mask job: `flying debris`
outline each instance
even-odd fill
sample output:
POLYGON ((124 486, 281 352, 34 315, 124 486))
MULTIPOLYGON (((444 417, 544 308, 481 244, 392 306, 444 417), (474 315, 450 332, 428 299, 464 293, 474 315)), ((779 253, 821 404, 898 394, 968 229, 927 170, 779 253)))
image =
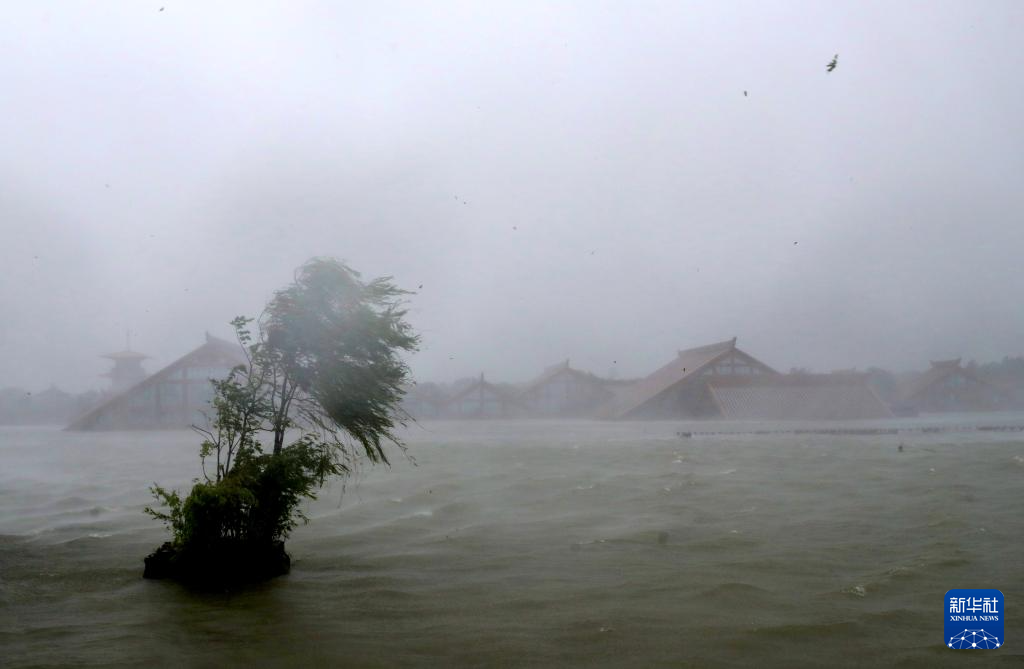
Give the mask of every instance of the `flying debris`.
POLYGON ((832 72, 836 68, 838 59, 838 54, 835 54, 832 60, 828 64, 826 68, 827 72, 832 72))

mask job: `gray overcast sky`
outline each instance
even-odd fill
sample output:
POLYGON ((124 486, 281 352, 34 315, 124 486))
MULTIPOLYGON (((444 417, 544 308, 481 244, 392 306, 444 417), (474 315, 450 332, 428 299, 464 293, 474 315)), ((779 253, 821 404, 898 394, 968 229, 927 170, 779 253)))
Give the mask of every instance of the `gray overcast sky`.
POLYGON ((411 318, 424 337, 412 368, 422 380, 448 380, 485 371, 495 380, 523 381, 559 358, 604 375, 615 365, 621 377, 648 373, 680 349, 738 335, 741 347, 776 368, 923 367, 929 358, 961 356, 985 360, 1023 353, 1024 148, 1022 95, 1024 2, 275 3, 158 1, 5 3, 0 33, 0 259, 5 273, 0 289, 0 386, 101 388, 107 364, 97 354, 122 348, 129 327, 152 372, 202 342, 204 329, 227 337, 232 316, 255 313, 301 262, 313 255, 339 256, 367 275, 391 274, 405 288, 423 287, 411 301, 411 318), (839 66, 829 75, 824 67, 836 52, 839 66))

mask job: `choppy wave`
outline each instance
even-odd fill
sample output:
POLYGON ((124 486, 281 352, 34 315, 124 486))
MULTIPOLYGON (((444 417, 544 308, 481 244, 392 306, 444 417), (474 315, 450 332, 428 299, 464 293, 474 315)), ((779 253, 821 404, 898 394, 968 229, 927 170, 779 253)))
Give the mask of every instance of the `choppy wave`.
POLYGON ((363 472, 358 484, 330 486, 308 510, 312 524, 298 528, 288 545, 295 561, 291 575, 240 593, 200 593, 140 579, 141 557, 166 538, 162 527, 142 514, 153 481, 182 488, 198 475, 195 440, 190 433, 81 434, 25 429, 0 431, 0 604, 17 622, 0 629, 0 643, 7 665, 211 665, 228 653, 239 664, 366 666, 780 666, 894 664, 929 666, 951 661, 933 650, 941 636, 941 597, 947 589, 977 582, 977 574, 1015 600, 1024 596, 1017 567, 1024 528, 1020 487, 1024 447, 1017 434, 919 434, 906 436, 750 435, 676 437, 680 424, 522 423, 438 423, 408 432, 415 461, 363 472), (884 636, 901 640, 886 650, 871 641, 884 636))

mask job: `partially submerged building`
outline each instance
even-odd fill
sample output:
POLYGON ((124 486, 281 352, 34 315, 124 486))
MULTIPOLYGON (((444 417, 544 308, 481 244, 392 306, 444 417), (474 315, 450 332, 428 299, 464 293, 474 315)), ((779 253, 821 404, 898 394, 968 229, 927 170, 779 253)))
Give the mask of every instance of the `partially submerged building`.
POLYGON ((705 346, 679 351, 676 358, 623 392, 605 408, 602 414, 606 418, 635 420, 648 419, 692 419, 711 418, 737 420, 846 420, 887 418, 893 416, 888 408, 868 384, 865 375, 852 373, 820 374, 799 373, 783 375, 737 347, 734 339, 705 346))
POLYGON ((517 418, 526 416, 528 411, 509 390, 486 381, 482 373, 477 380, 454 395, 442 406, 441 415, 446 418, 517 418))
POLYGON ((722 415, 706 384, 708 377, 778 375, 775 370, 738 348, 734 339, 699 347, 678 351, 676 358, 631 386, 623 389, 601 412, 602 417, 627 420, 651 419, 708 418, 722 415))
POLYGON ((900 405, 921 412, 979 411, 1001 410, 1008 407, 1013 403, 1010 393, 982 379, 972 370, 961 365, 961 358, 931 362, 931 368, 909 383, 900 395, 900 405))
POLYGON ((110 371, 104 375, 111 379, 111 393, 118 394, 136 385, 146 378, 147 374, 142 365, 142 361, 150 357, 140 352, 131 350, 129 343, 125 350, 102 355, 101 357, 112 360, 114 364, 110 371))
POLYGON ((210 379, 224 379, 232 368, 245 362, 244 352, 238 345, 207 334, 205 343, 161 370, 129 387, 71 423, 67 428, 74 430, 96 430, 182 428, 205 422, 203 412, 209 412, 213 389, 210 379))
POLYGON ((713 376, 706 379, 709 391, 720 418, 733 420, 851 420, 892 418, 893 414, 868 383, 866 375, 849 373, 831 374, 805 374, 726 376, 713 376))
POLYGON ((591 373, 572 368, 568 359, 546 368, 543 373, 528 384, 519 392, 518 401, 535 417, 575 417, 592 416, 596 409, 613 398, 613 392, 608 388, 616 383, 598 377, 591 373))
POLYGON ((401 404, 402 411, 409 417, 416 420, 441 418, 449 397, 438 384, 426 382, 427 383, 414 383, 404 388, 405 392, 401 404))
POLYGON ((51 384, 48 388, 36 393, 20 388, 8 388, 0 389, 0 425, 57 425, 64 424, 90 406, 97 394, 93 391, 75 395, 64 391, 51 384))

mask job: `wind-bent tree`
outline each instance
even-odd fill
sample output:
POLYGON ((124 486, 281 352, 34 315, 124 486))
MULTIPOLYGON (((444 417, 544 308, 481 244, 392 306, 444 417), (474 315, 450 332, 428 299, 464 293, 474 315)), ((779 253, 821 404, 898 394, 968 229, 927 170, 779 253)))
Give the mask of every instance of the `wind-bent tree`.
POLYGON ((213 413, 205 427, 194 427, 204 437, 200 450, 203 473, 185 499, 157 485, 151 490, 167 511, 145 510, 171 527, 174 539, 146 559, 146 577, 168 576, 195 581, 253 580, 286 572, 290 564, 282 543, 303 516, 300 507, 302 500, 313 497, 329 477, 347 475, 360 460, 388 463, 385 444, 405 448, 394 432, 398 408, 409 373, 401 353, 414 350, 419 340, 405 320, 404 292, 385 277, 363 283, 358 272, 333 259, 312 259, 299 268, 293 284, 275 293, 258 321, 240 317, 231 322, 248 361, 234 369, 225 380, 214 380, 213 413))

